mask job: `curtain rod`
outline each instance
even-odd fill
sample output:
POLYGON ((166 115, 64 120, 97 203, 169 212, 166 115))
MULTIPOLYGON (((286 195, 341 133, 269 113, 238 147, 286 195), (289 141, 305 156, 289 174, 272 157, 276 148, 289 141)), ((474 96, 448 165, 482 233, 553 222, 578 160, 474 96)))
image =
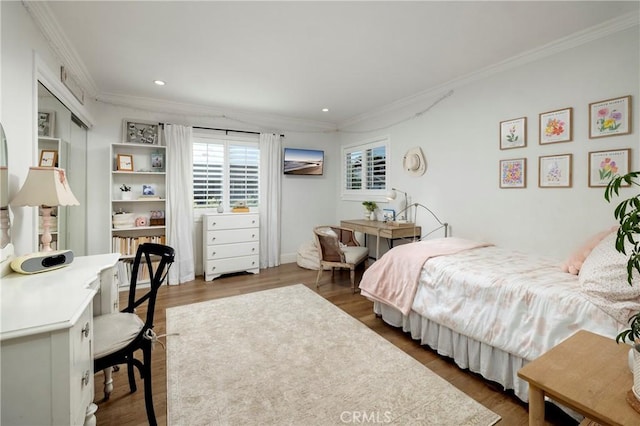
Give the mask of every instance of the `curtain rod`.
MULTIPOLYGON (((228 132, 249 134, 260 135, 260 132, 250 131, 240 130, 226 129, 216 128, 197 126, 192 126, 192 128, 196 129, 209 130, 220 131, 224 131, 226 136, 230 133, 228 132)), ((164 127, 165 123, 159 123, 160 125, 164 127)), ((285 137, 285 135, 280 133, 280 137, 285 137)))

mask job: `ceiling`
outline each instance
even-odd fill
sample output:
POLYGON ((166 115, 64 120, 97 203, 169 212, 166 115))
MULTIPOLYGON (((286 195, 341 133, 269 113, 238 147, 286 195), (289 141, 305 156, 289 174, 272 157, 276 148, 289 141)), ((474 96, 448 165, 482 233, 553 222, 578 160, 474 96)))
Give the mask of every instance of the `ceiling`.
POLYGON ((446 1, 381 2, 375 1, 272 2, 170 1, 53 1, 45 3, 64 35, 62 39, 81 60, 84 81, 91 83, 88 91, 99 99, 141 98, 214 108, 229 112, 238 111, 339 124, 446 84, 622 15, 638 11, 639 2, 591 1, 546 2, 446 1), (167 81, 164 87, 153 85, 155 78, 167 81))

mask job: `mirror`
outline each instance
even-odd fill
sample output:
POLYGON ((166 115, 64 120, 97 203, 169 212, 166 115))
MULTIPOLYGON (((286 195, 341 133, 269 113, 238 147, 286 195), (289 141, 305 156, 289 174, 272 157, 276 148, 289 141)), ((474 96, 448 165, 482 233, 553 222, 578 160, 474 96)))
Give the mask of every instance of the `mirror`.
POLYGON ((1 122, 0 124, 0 249, 4 249, 10 242, 10 220, 8 206, 8 194, 9 190, 8 175, 8 156, 7 152, 8 148, 5 134, 1 122))
MULTIPOLYGON (((73 193, 80 203, 80 206, 57 207, 55 224, 57 230, 51 232, 55 246, 51 243, 54 250, 68 249, 73 251, 75 256, 82 256, 87 254, 87 234, 86 230, 87 216, 87 171, 86 167, 87 145, 87 127, 55 96, 42 84, 38 82, 38 165, 48 165, 47 161, 53 161, 56 166, 65 170, 69 185, 73 193)), ((38 246, 41 234, 39 230, 38 235, 38 246)))

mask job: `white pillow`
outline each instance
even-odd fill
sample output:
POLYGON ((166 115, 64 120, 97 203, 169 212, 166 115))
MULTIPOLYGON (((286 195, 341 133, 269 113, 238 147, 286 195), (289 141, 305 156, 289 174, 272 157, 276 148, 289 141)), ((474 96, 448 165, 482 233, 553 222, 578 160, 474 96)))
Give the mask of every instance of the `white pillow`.
MULTIPOLYGON (((584 295, 603 310, 625 326, 631 316, 640 310, 640 283, 634 281, 634 285, 630 286, 627 281, 627 256, 617 251, 615 247, 616 233, 612 233, 600 241, 587 257, 579 271, 579 282, 584 295)), ((630 246, 627 251, 629 254, 630 246)))

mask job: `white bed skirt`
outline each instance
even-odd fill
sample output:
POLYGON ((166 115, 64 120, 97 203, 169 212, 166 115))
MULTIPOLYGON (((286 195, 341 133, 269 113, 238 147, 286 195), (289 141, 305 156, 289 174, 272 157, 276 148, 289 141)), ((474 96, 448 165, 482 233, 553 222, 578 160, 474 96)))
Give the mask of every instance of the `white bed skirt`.
POLYGON ((434 349, 438 354, 452 358, 459 367, 479 374, 491 381, 497 382, 505 388, 513 390, 515 395, 524 402, 528 402, 528 383, 517 376, 517 371, 526 364, 526 360, 472 339, 457 333, 446 327, 422 317, 412 310, 408 316, 403 316, 401 312, 392 307, 378 302, 374 302, 374 312, 382 317, 385 322, 395 327, 401 327, 405 332, 409 332, 412 338, 434 349))

